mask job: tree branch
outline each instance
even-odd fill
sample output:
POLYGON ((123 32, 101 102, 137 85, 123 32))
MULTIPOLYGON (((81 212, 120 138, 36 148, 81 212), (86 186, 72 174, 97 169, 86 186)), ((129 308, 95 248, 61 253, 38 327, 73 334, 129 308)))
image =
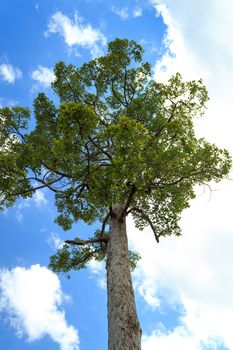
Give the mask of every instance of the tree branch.
POLYGON ((65 243, 73 245, 83 246, 84 245, 96 243, 107 243, 108 239, 109 238, 103 237, 99 237, 101 238, 86 240, 82 240, 78 239, 72 240, 66 240, 65 243))
MULTIPOLYGON (((46 187, 48 188, 52 191, 56 193, 63 193, 63 191, 55 188, 51 186, 52 184, 57 182, 58 181, 62 180, 63 177, 59 178, 57 181, 49 183, 48 183, 44 180, 36 178, 35 177, 35 181, 36 181, 43 184, 45 188, 46 187)), ((35 190, 38 189, 37 187, 35 190)))
POLYGON ((130 192, 126 203, 122 211, 120 218, 121 219, 125 216, 130 205, 134 195, 136 191, 136 187, 133 183, 132 186, 132 187, 130 192))
POLYGON ((124 78, 124 85, 123 89, 124 93, 124 98, 126 106, 129 104, 127 97, 126 89, 127 83, 127 70, 125 67, 124 78))
POLYGON ((158 235, 154 226, 148 215, 141 209, 136 207, 134 207, 130 209, 127 213, 128 214, 132 211, 139 212, 137 213, 141 214, 142 218, 146 220, 149 224, 154 234, 155 238, 158 244, 159 242, 159 235, 158 235))
MULTIPOLYGON (((168 119, 166 123, 167 124, 169 124, 172 120, 174 118, 175 110, 177 106, 177 105, 178 104, 173 102, 173 106, 170 117, 168 119)), ((158 137, 161 133, 165 127, 165 125, 163 125, 163 127, 162 125, 154 135, 156 137, 158 137)))
MULTIPOLYGON (((9 193, 10 196, 14 196, 23 195, 31 192, 35 192, 37 190, 42 189, 47 187, 48 188, 55 192, 57 192, 59 191, 51 187, 51 185, 59 181, 64 177, 62 175, 60 178, 50 182, 51 183, 46 183, 43 181, 39 179, 35 178, 32 178, 36 181, 37 181, 44 184, 40 186, 39 186, 23 191, 16 193, 9 193)), ((59 192, 61 192, 60 190, 59 192)))
POLYGON ((81 103, 82 101, 76 94, 71 83, 69 79, 65 76, 65 80, 71 91, 75 102, 77 102, 81 103))
POLYGON ((102 238, 104 234, 105 228, 109 218, 110 218, 110 211, 104 219, 102 225, 100 236, 100 238, 102 238))
POLYGON ((92 144, 104 154, 110 159, 112 159, 112 156, 107 152, 97 143, 89 136, 88 138, 92 144))
POLYGON ((63 177, 66 177, 71 179, 75 179, 75 177, 70 174, 65 173, 55 169, 49 166, 43 162, 42 161, 42 165, 52 173, 54 173, 63 177))
POLYGON ((96 253, 100 252, 102 248, 98 249, 92 251, 88 253, 85 254, 83 258, 77 259, 76 265, 85 264, 89 261, 90 261, 90 258, 93 258, 96 253))
POLYGON ((115 90, 113 81, 111 82, 112 92, 114 96, 120 104, 124 106, 125 108, 127 106, 120 98, 117 94, 115 90))

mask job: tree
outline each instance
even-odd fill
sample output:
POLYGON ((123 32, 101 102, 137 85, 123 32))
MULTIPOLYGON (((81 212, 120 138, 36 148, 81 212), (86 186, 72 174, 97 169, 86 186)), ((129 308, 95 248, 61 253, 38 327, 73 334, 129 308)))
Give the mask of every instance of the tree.
POLYGON ((65 230, 71 229, 72 224, 80 220, 90 224, 97 220, 102 223, 102 229, 96 231, 90 239, 84 240, 79 237, 66 241, 62 248, 51 258, 50 266, 54 272, 67 272, 84 268, 91 259, 106 260, 107 278, 109 350, 141 349, 141 330, 137 315, 131 278, 130 268, 134 267, 139 257, 137 253, 129 252, 126 231, 126 216, 131 213, 138 228, 143 229, 145 225, 149 225, 153 231, 156 241, 171 234, 180 235, 179 221, 181 213, 195 196, 194 186, 207 183, 212 180, 219 181, 228 174, 231 166, 231 159, 228 152, 195 136, 193 122, 193 118, 204 113, 208 95, 202 81, 183 82, 180 74, 173 75, 167 84, 158 83, 153 79, 150 64, 142 62, 143 48, 133 41, 117 39, 109 43, 107 55, 84 64, 79 68, 59 62, 55 68, 55 80, 52 86, 59 99, 59 103, 55 104, 41 92, 34 101, 34 129, 29 128, 30 112, 26 107, 0 108, 0 164, 1 168, 0 189, 0 201, 1 209, 12 205, 18 197, 31 197, 36 190, 47 188, 55 193, 55 202, 59 214, 55 221, 65 230))

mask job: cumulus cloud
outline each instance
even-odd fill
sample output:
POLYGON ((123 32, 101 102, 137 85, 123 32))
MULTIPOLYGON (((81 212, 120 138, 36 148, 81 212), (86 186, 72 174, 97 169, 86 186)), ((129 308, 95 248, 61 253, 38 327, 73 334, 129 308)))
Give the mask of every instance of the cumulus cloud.
POLYGON ((164 330, 162 331, 159 329, 153 332, 151 335, 142 337, 142 350, 149 350, 157 348, 161 350, 175 349, 184 350, 195 350, 212 349, 216 349, 224 344, 218 339, 210 339, 206 342, 200 342, 192 336, 188 330, 184 326, 180 326, 175 328, 172 332, 167 332, 164 330))
POLYGON ((0 78, 4 81, 10 84, 14 84, 14 82, 22 77, 22 73, 19 68, 13 66, 9 64, 3 63, 1 64, 0 65, 0 78))
POLYGON ((171 310, 176 310, 179 316, 179 325, 173 331, 155 332, 145 337, 145 349, 153 348, 152 344, 157 344, 162 349, 167 349, 173 341, 174 348, 185 349, 202 349, 201 343, 221 342, 233 350, 231 325, 233 321, 232 311, 233 306, 232 301, 233 285, 230 267, 233 263, 233 257, 231 251, 233 244, 232 225, 230 212, 233 204, 232 196, 227 203, 228 209, 222 211, 222 204, 225 197, 224 190, 212 194, 212 200, 208 201, 208 195, 201 195, 184 214, 181 223, 183 231, 183 236, 178 238, 174 237, 163 238, 158 246, 150 229, 145 229, 143 234, 134 228, 133 222, 129 222, 128 229, 130 245, 135 250, 139 252, 142 258, 138 265, 135 278, 136 282, 135 286, 137 291, 151 308, 163 313, 163 305, 169 305, 171 310))
POLYGON ((32 79, 35 80, 45 87, 50 87, 51 83, 54 81, 55 77, 53 70, 49 68, 41 66, 38 66, 38 69, 34 70, 31 74, 32 79))
POLYGON ((193 337, 189 335, 187 331, 181 327, 177 327, 174 331, 168 333, 158 330, 159 331, 154 331, 151 335, 147 336, 143 336, 142 341, 142 350, 149 350, 158 348, 158 349, 162 350, 166 350, 174 348, 176 349, 183 350, 202 350, 199 343, 198 345, 194 340, 193 337))
POLYGON ((55 33, 59 34, 64 38, 65 42, 69 47, 76 46, 76 45, 90 50, 93 57, 97 56, 102 53, 102 48, 106 45, 107 41, 103 33, 98 29, 93 28, 90 24, 83 24, 83 20, 76 14, 74 20, 65 15, 61 12, 55 12, 52 16, 49 22, 48 29, 45 35, 47 36, 51 33, 55 33))
POLYGON ((221 2, 208 0, 203 3, 201 0, 196 1, 194 5, 191 0, 184 2, 179 0, 175 3, 169 0, 151 1, 154 5, 158 14, 162 16, 163 20, 167 27, 167 31, 164 40, 164 48, 165 52, 155 66, 155 76, 156 80, 164 81, 177 71, 181 72, 185 79, 196 79, 203 78, 204 82, 207 86, 210 97, 210 101, 205 119, 196 122, 197 131, 202 136, 207 136, 210 140, 219 144, 233 151, 232 134, 231 135, 232 125, 229 115, 233 113, 232 98, 232 87, 233 75, 232 62, 231 58, 233 51, 230 34, 233 30, 233 24, 229 15, 233 10, 233 4, 229 2, 221 2))
MULTIPOLYGON (((232 247, 233 243, 232 221, 233 191, 232 182, 224 181, 219 184, 211 184, 213 191, 211 195, 198 188, 198 198, 192 202, 191 208, 184 212, 181 223, 183 234, 180 238, 170 237, 163 239, 159 245, 155 244, 153 236, 148 230, 144 230, 144 236, 135 229, 131 221, 128 226, 130 245, 141 254, 142 258, 138 265, 136 289, 151 307, 161 307, 161 294, 172 310, 178 308, 183 310, 180 314, 179 323, 173 330, 156 330, 151 334, 145 335, 143 343, 143 350, 155 348, 166 349, 170 348, 200 350, 205 345, 215 349, 220 348, 223 343, 228 349, 233 350, 233 342, 231 324, 233 323, 232 304, 233 283, 230 267, 233 263, 232 247)), ((164 44, 162 57, 155 66, 155 79, 161 81, 166 81, 171 75, 177 71, 181 72, 185 79, 196 79, 203 78, 210 95, 210 100, 205 118, 201 118, 194 123, 199 136, 203 136, 221 147, 226 147, 233 153, 232 122, 233 107, 232 102, 233 80, 233 68, 232 57, 233 47, 231 36, 233 25, 230 14, 233 10, 233 4, 229 2, 221 2, 210 0, 204 1, 180 1, 164 0, 162 1, 149 1, 156 8, 156 14, 162 16, 167 28, 164 38, 164 44)))
POLYGON ((19 337, 26 336, 29 342, 38 340, 47 335, 55 342, 59 344, 61 350, 79 350, 79 340, 77 330, 72 326, 67 323, 64 312, 61 307, 64 299, 67 299, 62 292, 60 282, 57 276, 45 267, 38 265, 33 265, 28 269, 17 267, 11 270, 4 269, 0 271, 0 310, 3 314, 5 318, 15 330, 19 337))

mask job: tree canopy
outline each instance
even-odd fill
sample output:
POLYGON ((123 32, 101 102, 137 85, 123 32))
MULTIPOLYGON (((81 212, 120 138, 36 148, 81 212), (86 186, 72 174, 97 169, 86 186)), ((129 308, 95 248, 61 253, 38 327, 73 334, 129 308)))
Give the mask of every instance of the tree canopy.
MULTIPOLYGON (((54 102, 41 92, 34 101, 33 122, 28 108, 16 107, 0 109, 0 166, 1 170, 0 185, 0 205, 1 209, 12 205, 18 197, 30 198, 37 189, 47 188, 55 193, 55 201, 58 211, 56 222, 66 230, 70 229, 72 224, 80 220, 90 224, 97 220, 103 223, 102 229, 95 232, 88 245, 82 245, 80 238, 75 239, 80 245, 70 249, 66 243, 51 260, 51 267, 57 271, 67 271, 72 268, 82 268, 93 257, 100 260, 105 258, 108 233, 106 229, 113 204, 120 203, 124 209, 122 215, 132 214, 137 227, 143 229, 145 225, 150 225, 158 242, 160 237, 173 234, 180 235, 179 219, 183 209, 187 208, 195 195, 194 186, 204 184, 212 180, 218 181, 228 174, 231 166, 231 159, 229 153, 204 139, 195 137, 193 118, 202 116, 205 111, 208 94, 202 80, 185 82, 179 73, 171 77, 167 83, 159 83, 154 80, 150 64, 142 62, 143 48, 134 41, 117 39, 109 43, 107 54, 77 67, 60 62, 55 65, 55 79, 51 87, 59 98, 59 103, 54 102)), ((132 266, 137 259, 137 255, 131 252, 132 266)))

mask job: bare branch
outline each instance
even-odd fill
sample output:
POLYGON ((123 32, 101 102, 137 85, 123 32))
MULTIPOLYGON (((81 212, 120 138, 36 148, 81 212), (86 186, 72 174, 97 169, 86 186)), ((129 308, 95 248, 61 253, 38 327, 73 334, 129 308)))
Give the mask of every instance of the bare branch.
POLYGON ((100 252, 103 249, 102 248, 98 249, 91 251, 90 252, 85 254, 85 255, 82 259, 80 258, 79 260, 78 258, 76 263, 77 265, 80 264, 84 263, 84 264, 90 260, 90 258, 93 258, 94 257, 96 253, 100 252))
POLYGON ((25 137, 19 130, 19 128, 13 127, 16 132, 16 133, 20 138, 21 136, 21 143, 23 141, 24 144, 28 143, 27 142, 26 138, 25 137))
POLYGON ((113 80, 111 83, 112 91, 114 96, 118 101, 119 103, 125 107, 127 106, 120 98, 116 92, 115 90, 113 80))
POLYGON ((128 214, 133 211, 138 212, 141 216, 144 219, 148 222, 154 234, 155 238, 158 244, 159 242, 159 235, 158 235, 154 226, 148 215, 141 209, 136 207, 134 207, 130 209, 127 213, 128 214))
MULTIPOLYGON (((170 117, 168 119, 166 124, 170 123, 174 117, 176 106, 177 108, 177 103, 174 103, 173 101, 173 106, 170 117)), ((154 135, 156 137, 158 137, 161 133, 165 127, 165 124, 163 127, 162 125, 154 135)))
POLYGON ((107 243, 108 239, 109 238, 103 237, 99 237, 101 238, 86 240, 82 240, 78 239, 72 240, 66 240, 65 243, 73 245, 83 246, 84 245, 96 243, 107 243))
POLYGON ((46 187, 48 188, 52 191, 56 193, 63 193, 63 191, 55 188, 51 186, 52 184, 57 182, 61 180, 62 180, 63 177, 60 177, 60 178, 53 182, 48 183, 44 180, 37 178, 35 178, 36 181, 43 184, 45 188, 46 187))
POLYGON ((112 156, 107 152, 97 143, 95 141, 93 138, 92 139, 90 135, 88 138, 92 144, 104 154, 110 159, 112 159, 112 156))
POLYGON ((74 90, 72 84, 71 84, 69 79, 65 76, 65 80, 71 91, 73 96, 74 101, 77 102, 81 103, 82 101, 77 95, 74 90))
POLYGON ((131 190, 127 199, 127 201, 124 208, 123 208, 120 218, 121 219, 125 216, 130 205, 132 201, 134 195, 136 191, 136 187, 133 183, 132 186, 131 190))
POLYGON ((128 105, 129 103, 127 97, 126 89, 127 83, 127 70, 125 67, 124 78, 124 88, 123 86, 124 96, 125 104, 128 105))
POLYGON ((42 165, 48 170, 52 173, 54 173, 63 177, 69 178, 71 179, 75 179, 75 177, 70 174, 62 172, 62 171, 52 168, 54 167, 49 166, 43 162, 42 165))
POLYGON ((100 237, 103 237, 105 229, 107 223, 109 218, 110 218, 110 212, 109 212, 106 217, 105 217, 103 221, 101 230, 100 237))
MULTIPOLYGON (((32 188, 27 190, 16 193, 9 193, 9 195, 13 197, 16 196, 23 195, 29 193, 34 192, 40 189, 46 188, 46 187, 50 189, 54 192, 58 192, 58 190, 54 189, 51 185, 61 180, 63 177, 61 176, 60 178, 50 182, 51 183, 46 183, 43 181, 37 178, 33 178, 31 179, 35 180, 39 182, 44 184, 43 185, 35 187, 32 188)), ((59 192, 61 192, 60 190, 59 192)))

